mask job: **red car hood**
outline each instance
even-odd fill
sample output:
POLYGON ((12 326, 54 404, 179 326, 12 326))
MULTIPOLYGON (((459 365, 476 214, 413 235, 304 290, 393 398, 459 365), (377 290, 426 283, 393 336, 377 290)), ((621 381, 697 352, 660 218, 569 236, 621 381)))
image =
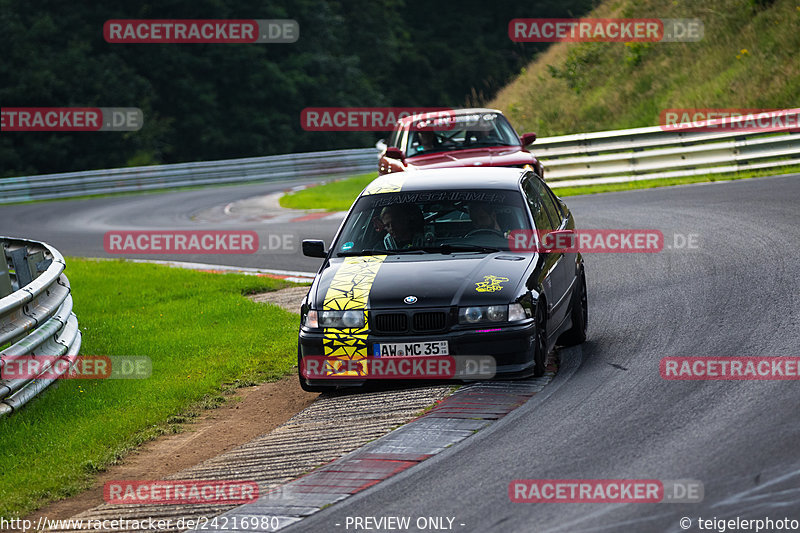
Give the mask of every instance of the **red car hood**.
POLYGON ((464 150, 456 150, 448 152, 442 152, 426 155, 411 156, 405 159, 410 168, 426 169, 473 166, 521 166, 527 164, 533 165, 535 160, 532 154, 518 146, 511 147, 487 147, 464 150))

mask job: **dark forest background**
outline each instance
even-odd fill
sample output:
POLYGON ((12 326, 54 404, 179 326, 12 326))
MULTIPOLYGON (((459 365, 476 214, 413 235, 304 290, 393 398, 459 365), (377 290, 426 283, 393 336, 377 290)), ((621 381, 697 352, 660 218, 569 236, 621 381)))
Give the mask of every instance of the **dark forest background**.
POLYGON ((512 43, 506 29, 512 17, 577 17, 592 8, 592 0, 547 0, 527 2, 392 0, 325 1, 321 0, 167 0, 156 2, 66 2, 55 0, 0 0, 0 105, 10 107, 139 107, 144 111, 145 125, 139 132, 65 133, 0 132, 0 177, 79 170, 231 158, 368 146, 385 134, 304 132, 298 119, 302 108, 324 106, 456 106, 484 104, 525 66, 544 45, 512 43), (201 18, 296 19, 300 26, 300 39, 292 44, 108 44, 101 33, 106 19, 201 18))

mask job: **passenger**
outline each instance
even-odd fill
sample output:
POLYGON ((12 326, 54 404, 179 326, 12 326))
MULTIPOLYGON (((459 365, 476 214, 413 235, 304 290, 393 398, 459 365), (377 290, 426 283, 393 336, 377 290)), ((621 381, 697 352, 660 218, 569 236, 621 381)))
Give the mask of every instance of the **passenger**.
POLYGON ((381 210, 380 219, 387 233, 384 239, 384 245, 387 250, 393 250, 422 247, 424 242, 424 219, 421 211, 415 204, 394 204, 381 210))

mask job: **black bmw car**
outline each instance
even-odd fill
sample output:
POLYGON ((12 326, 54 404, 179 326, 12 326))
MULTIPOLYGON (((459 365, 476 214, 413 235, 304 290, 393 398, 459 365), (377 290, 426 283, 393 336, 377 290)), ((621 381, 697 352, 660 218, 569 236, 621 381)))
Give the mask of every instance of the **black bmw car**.
POLYGON ((543 375, 547 353, 557 344, 572 345, 584 342, 587 322, 587 295, 583 261, 579 252, 514 247, 513 236, 526 233, 540 238, 542 232, 574 230, 574 220, 568 208, 533 171, 509 168, 459 168, 391 174, 379 177, 362 191, 327 250, 322 240, 303 240, 303 254, 325 259, 302 305, 298 349, 299 380, 304 390, 319 391, 333 387, 363 384, 370 378, 368 365, 357 365, 375 357, 393 361, 410 358, 492 356, 497 377, 512 378, 543 375), (324 373, 309 374, 305 369, 310 358, 330 363, 324 373))

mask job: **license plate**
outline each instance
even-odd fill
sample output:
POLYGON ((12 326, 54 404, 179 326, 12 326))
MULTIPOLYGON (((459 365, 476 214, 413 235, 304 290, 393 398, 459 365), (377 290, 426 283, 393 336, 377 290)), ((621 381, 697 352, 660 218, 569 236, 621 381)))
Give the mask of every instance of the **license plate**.
POLYGON ((430 341, 432 342, 392 343, 377 343, 373 345, 373 357, 413 357, 436 356, 449 355, 449 346, 448 341, 430 341))

